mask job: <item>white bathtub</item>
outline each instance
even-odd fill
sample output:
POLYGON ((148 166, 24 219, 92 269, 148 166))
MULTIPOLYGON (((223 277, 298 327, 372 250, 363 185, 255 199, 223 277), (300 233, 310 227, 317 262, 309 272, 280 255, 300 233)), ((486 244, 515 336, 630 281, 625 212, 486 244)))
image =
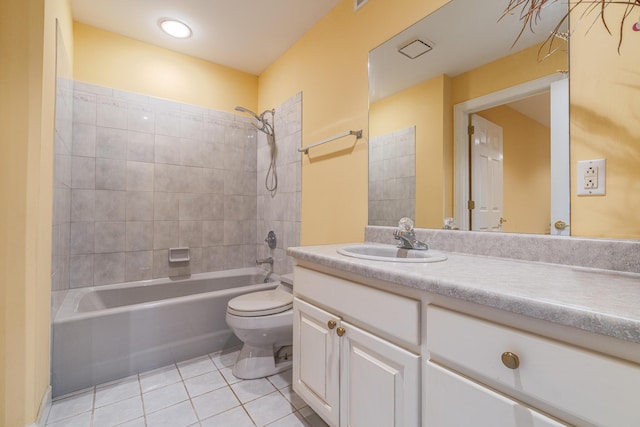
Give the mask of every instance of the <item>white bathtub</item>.
POLYGON ((91 386, 223 349, 240 343, 227 326, 225 321, 226 305, 231 298, 244 293, 274 288, 279 278, 272 275, 265 284, 266 271, 256 268, 246 268, 219 272, 195 274, 188 278, 176 280, 167 278, 69 290, 53 321, 52 329, 52 392, 54 397, 91 386))

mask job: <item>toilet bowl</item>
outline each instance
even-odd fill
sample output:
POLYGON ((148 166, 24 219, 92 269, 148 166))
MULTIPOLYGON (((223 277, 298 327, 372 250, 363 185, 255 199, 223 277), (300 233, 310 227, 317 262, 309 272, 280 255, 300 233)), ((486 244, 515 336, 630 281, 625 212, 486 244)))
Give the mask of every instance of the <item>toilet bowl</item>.
POLYGON ((226 320, 227 325, 243 343, 242 347, 232 371, 234 376, 244 379, 253 379, 273 375, 291 367, 292 359, 290 350, 286 347, 292 346, 293 330, 293 297, 291 289, 280 283, 276 289, 251 293, 238 296, 230 300, 227 307, 226 320), (282 354, 277 354, 282 349, 282 354))

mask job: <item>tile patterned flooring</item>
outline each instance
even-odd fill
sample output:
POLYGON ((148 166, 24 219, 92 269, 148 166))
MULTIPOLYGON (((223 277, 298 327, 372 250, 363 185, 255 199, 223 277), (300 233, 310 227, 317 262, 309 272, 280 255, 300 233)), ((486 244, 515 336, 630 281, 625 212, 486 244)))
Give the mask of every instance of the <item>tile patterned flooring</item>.
POLYGON ((326 423, 294 393, 291 387, 291 370, 270 377, 253 380, 241 380, 232 375, 231 370, 240 348, 233 348, 164 367, 87 389, 54 399, 47 420, 46 427, 105 427, 109 426, 132 427, 186 427, 190 426, 213 427, 249 427, 258 426, 281 427, 327 427, 326 423))

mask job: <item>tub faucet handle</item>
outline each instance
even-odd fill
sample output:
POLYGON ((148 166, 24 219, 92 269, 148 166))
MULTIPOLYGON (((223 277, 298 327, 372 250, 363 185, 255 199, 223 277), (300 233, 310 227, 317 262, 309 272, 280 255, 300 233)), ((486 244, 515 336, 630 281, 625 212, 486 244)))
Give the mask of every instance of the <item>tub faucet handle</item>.
POLYGON ((256 260, 256 264, 259 265, 265 264, 269 264, 273 266, 274 262, 274 261, 273 257, 266 257, 268 258, 258 259, 256 260))

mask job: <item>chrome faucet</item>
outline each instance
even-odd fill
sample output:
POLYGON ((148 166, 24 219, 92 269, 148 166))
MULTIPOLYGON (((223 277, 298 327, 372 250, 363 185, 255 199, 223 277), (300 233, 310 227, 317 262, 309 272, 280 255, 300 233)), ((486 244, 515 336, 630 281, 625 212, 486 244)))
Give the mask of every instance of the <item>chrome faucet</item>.
POLYGON ((428 245, 425 243, 418 240, 415 235, 414 226, 413 221, 407 217, 400 219, 398 227, 394 232, 394 238, 399 241, 398 248, 407 249, 424 250, 428 250, 428 245))
POLYGON ((258 259, 256 260, 256 264, 259 265, 266 264, 270 264, 272 267, 274 263, 274 261, 273 257, 266 257, 268 258, 258 259))

